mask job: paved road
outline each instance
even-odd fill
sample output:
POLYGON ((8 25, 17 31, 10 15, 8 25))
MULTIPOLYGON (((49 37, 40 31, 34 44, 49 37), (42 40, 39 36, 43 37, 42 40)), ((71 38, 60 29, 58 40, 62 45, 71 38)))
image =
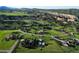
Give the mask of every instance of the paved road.
POLYGON ((68 46, 66 41, 62 40, 59 39, 54 37, 53 35, 52 38, 53 39, 59 42, 64 46, 68 46))

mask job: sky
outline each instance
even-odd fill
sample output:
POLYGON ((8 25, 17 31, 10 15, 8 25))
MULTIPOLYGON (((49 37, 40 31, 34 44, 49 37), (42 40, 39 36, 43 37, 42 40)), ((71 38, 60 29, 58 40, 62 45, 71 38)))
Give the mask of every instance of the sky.
POLYGON ((62 8, 60 9, 65 8, 78 8, 79 10, 79 1, 77 0, 0 0, 0 6, 6 6, 18 8, 36 8, 49 9, 55 9, 62 8))

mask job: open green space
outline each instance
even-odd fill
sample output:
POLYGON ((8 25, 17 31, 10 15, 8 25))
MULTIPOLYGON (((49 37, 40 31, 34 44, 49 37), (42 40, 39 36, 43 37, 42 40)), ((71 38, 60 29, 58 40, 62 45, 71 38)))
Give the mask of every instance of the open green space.
POLYGON ((12 16, 24 16, 29 15, 27 13, 17 12, 0 12, 0 15, 12 16))
POLYGON ((7 36, 13 32, 16 32, 18 30, 0 30, 0 50, 7 50, 11 48, 15 42, 15 40, 6 41, 5 38, 7 36))

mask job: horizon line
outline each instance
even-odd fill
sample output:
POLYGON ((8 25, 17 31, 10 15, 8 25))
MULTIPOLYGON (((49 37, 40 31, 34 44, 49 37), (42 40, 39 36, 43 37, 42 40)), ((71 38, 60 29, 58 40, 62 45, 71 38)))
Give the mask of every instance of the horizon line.
MULTIPOLYGON (((40 9, 79 9, 79 6, 7 6, 5 7, 17 8, 26 8, 35 9, 33 8, 40 9)), ((0 5, 0 7, 1 7, 1 6, 0 5)))

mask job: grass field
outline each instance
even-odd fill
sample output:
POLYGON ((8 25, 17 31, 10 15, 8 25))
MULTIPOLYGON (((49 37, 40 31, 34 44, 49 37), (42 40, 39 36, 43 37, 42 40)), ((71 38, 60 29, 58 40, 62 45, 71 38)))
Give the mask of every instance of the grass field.
POLYGON ((4 38, 6 38, 4 37, 13 32, 15 32, 18 30, 1 30, 0 33, 0 50, 4 50, 12 48, 10 47, 16 42, 14 40, 6 41, 5 40, 4 38))
POLYGON ((15 12, 11 13, 7 12, 0 12, 0 15, 4 15, 11 16, 20 16, 29 15, 26 13, 27 14, 20 12, 15 12))
POLYGON ((66 34, 59 31, 53 30, 49 30, 49 32, 48 30, 49 34, 53 35, 56 36, 54 35, 61 37, 63 39, 67 39, 69 36, 66 34))

